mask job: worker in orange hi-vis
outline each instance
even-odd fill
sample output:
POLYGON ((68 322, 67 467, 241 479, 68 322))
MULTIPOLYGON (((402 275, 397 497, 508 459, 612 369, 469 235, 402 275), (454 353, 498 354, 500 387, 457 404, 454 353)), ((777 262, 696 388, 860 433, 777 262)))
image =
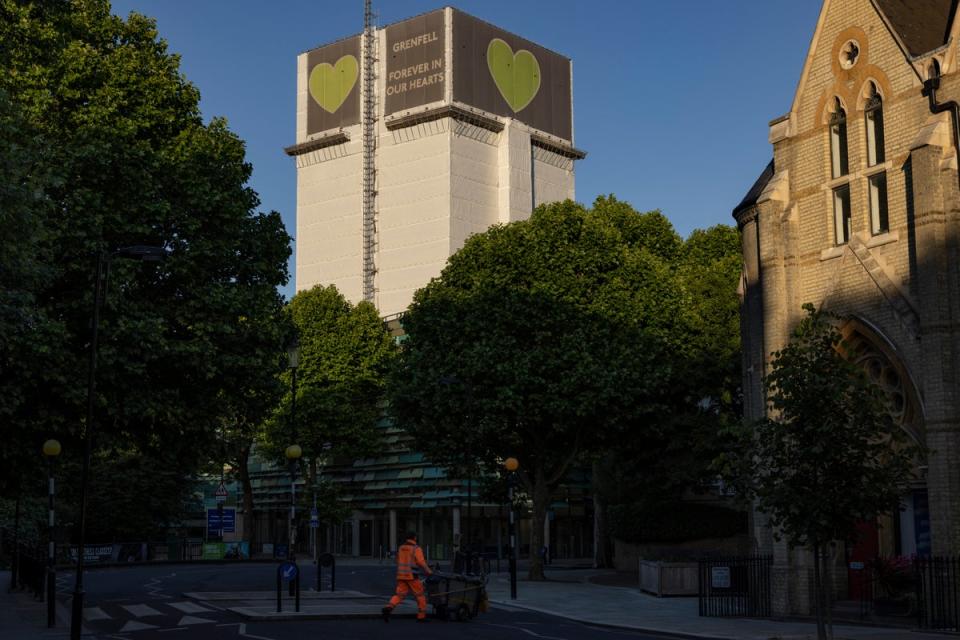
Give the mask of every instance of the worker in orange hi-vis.
POLYGON ((396 589, 395 595, 390 599, 389 604, 382 609, 382 614, 385 622, 389 622, 390 615, 394 608, 401 603, 408 593, 412 591, 418 604, 417 622, 423 623, 427 622, 426 613, 427 600, 424 591, 424 587, 416 572, 419 567, 428 577, 432 573, 425 560, 422 550, 417 544, 417 532, 410 532, 406 537, 406 541, 400 546, 396 554, 397 560, 396 589))

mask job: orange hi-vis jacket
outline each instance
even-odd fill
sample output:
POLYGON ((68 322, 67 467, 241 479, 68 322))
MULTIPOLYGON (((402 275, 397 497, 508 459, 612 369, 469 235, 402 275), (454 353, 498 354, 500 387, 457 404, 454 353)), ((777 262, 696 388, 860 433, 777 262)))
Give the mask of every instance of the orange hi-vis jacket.
POLYGON ((414 569, 418 567, 424 571, 426 575, 430 575, 431 571, 427 565, 421 548, 413 540, 407 540, 404 544, 400 546, 397 552, 397 580, 412 580, 415 578, 414 573, 414 569))

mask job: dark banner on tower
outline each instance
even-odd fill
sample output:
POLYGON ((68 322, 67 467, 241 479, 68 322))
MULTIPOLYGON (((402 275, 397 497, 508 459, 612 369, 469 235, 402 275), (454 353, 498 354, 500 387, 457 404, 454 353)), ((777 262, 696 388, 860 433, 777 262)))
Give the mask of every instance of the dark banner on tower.
POLYGON ((438 10, 386 27, 387 60, 385 90, 385 111, 387 115, 442 100, 447 74, 445 59, 445 31, 444 10, 438 10))
POLYGON ((307 52, 307 80, 308 94, 307 117, 307 135, 360 123, 360 36, 356 36, 307 52))
POLYGON ((572 120, 571 63, 569 59, 460 11, 453 11, 453 100, 502 116, 513 117, 532 127, 569 141, 572 134, 572 120))

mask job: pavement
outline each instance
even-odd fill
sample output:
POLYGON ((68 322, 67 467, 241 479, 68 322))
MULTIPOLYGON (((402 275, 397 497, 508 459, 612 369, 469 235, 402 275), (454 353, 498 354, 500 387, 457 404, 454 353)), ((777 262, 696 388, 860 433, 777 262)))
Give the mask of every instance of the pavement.
MULTIPOLYGON (((534 583, 523 580, 518 583, 516 600, 510 600, 509 577, 505 574, 492 574, 487 588, 491 604, 496 607, 517 608, 574 620, 587 624, 693 638, 752 640, 789 640, 816 639, 816 629, 814 623, 760 619, 699 617, 697 597, 658 598, 640 591, 638 587, 621 587, 598 585, 590 580, 609 575, 610 571, 547 569, 548 581, 534 583)), ((923 633, 901 628, 881 628, 870 626, 834 625, 835 640, 944 640, 945 634, 923 633)))
POLYGON ((12 592, 8 591, 10 583, 10 571, 0 571, 0 640, 47 640, 69 638, 69 613, 62 605, 58 606, 56 625, 53 629, 46 628, 47 610, 47 603, 36 600, 31 593, 16 591, 12 592))
MULTIPOLYGON (((563 632, 570 638, 596 637, 602 629, 619 630, 634 637, 675 637, 750 640, 787 640, 816 639, 815 626, 811 622, 758 619, 699 617, 697 598, 659 598, 643 593, 635 586, 610 586, 610 582, 621 584, 610 571, 550 567, 547 582, 519 581, 517 600, 510 600, 508 573, 491 574, 487 588, 494 611, 476 620, 483 627, 506 634, 520 625, 538 625, 545 631, 559 627, 549 619, 570 621, 563 632), (548 618, 502 618, 521 614, 552 616, 548 618)), ((237 638, 267 636, 246 634, 242 621, 272 633, 300 637, 296 629, 306 632, 315 624, 362 625, 374 624, 385 598, 382 583, 391 569, 357 562, 356 583, 332 593, 306 590, 301 593, 301 612, 293 612, 293 600, 284 593, 283 612, 276 614, 275 592, 235 588, 227 591, 173 589, 173 577, 153 578, 143 585, 155 597, 142 604, 127 604, 135 600, 102 601, 85 610, 86 623, 102 634, 103 624, 113 624, 113 637, 153 637, 150 631, 182 631, 185 638, 193 627, 237 627, 237 638), (384 574, 376 584, 364 581, 371 570, 384 574), (162 628, 163 615, 170 618, 169 628, 162 628), (150 591, 155 585, 166 585, 166 591, 150 591), (284 627, 262 626, 279 623, 284 627)), ((68 637, 68 598, 61 592, 58 627, 49 631, 45 626, 45 605, 24 592, 8 592, 9 573, 0 571, 0 640, 42 640, 68 637)), ((869 626, 838 625, 834 627, 836 640, 944 640, 945 634, 869 626)), ((113 585, 125 579, 142 582, 146 577, 121 570, 103 574, 113 585)), ((435 628, 439 636, 461 635, 472 626, 435 628)), ((412 617, 416 609, 410 597, 396 613, 397 617, 412 617)), ((209 585, 204 570, 196 569, 201 578, 192 579, 190 584, 209 585)), ((365 628, 364 638, 379 632, 377 627, 365 628)), ((519 638, 531 634, 531 627, 516 631, 519 638)), ((353 565, 346 558, 338 565, 345 569, 353 565)), ((349 637, 349 627, 339 626, 328 630, 340 629, 349 637)))

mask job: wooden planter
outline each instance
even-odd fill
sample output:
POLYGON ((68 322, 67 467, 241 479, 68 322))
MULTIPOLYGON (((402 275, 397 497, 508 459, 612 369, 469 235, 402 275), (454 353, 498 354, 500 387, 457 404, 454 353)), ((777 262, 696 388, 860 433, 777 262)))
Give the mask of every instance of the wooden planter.
POLYGON ((639 560, 640 586, 642 590, 660 597, 667 596, 689 596, 698 594, 698 564, 694 562, 668 562, 639 560))

